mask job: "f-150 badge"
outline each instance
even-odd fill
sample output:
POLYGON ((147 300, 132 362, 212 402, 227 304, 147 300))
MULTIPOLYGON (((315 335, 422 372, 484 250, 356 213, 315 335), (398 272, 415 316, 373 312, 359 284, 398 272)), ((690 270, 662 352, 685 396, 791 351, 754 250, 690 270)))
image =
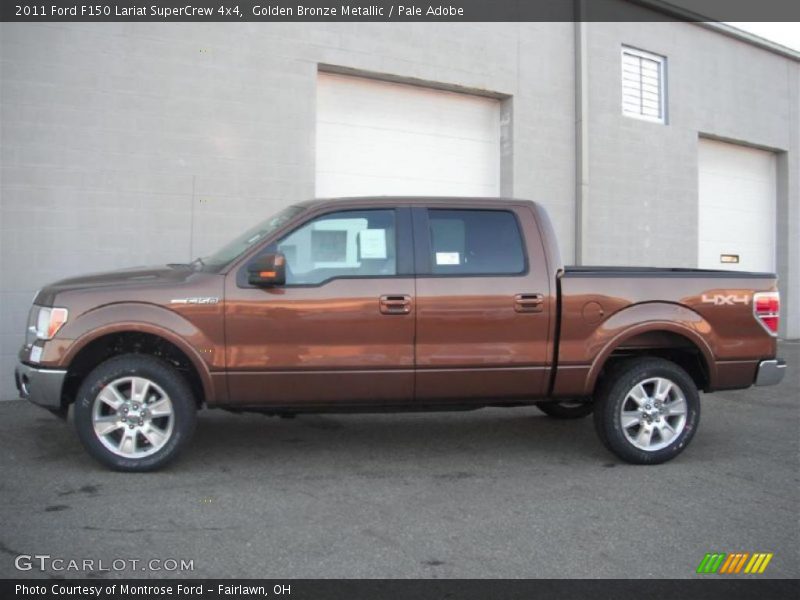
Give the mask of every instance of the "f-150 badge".
POLYGON ((173 299, 169 302, 172 304, 215 304, 219 302, 219 297, 190 297, 186 298, 173 299))

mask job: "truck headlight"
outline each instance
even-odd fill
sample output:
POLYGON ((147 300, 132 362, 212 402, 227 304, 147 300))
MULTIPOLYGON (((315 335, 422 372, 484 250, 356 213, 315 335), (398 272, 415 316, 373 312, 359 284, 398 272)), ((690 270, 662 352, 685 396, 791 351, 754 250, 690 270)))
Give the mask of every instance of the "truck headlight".
POLYGON ((33 335, 36 339, 47 340, 51 340, 67 321, 68 317, 68 310, 64 308, 38 307, 34 306, 29 321, 28 333, 33 335), (38 308, 38 313, 34 314, 38 308))

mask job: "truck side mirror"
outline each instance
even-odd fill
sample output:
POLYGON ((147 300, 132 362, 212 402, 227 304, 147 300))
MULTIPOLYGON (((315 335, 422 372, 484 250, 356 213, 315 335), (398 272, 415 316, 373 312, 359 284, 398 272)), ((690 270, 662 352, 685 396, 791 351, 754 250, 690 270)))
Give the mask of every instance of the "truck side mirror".
POLYGON ((286 259, 282 253, 261 255, 247 266, 248 276, 248 280, 251 285, 262 287, 284 285, 286 280, 285 273, 286 259))

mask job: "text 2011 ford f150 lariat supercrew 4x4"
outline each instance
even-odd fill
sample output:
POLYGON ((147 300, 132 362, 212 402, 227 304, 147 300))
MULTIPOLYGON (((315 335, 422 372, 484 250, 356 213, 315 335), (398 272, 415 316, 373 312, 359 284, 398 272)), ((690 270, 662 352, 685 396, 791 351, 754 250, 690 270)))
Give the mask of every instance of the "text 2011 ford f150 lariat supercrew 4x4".
POLYGON ((155 469, 174 457, 191 436, 197 410, 203 406, 281 414, 321 411, 437 410, 536 404, 549 416, 564 418, 593 414, 599 438, 617 456, 632 463, 659 463, 677 456, 693 438, 700 418, 699 389, 708 392, 779 383, 786 364, 776 358, 779 298, 774 274, 682 269, 563 267, 549 218, 538 204, 520 200, 460 198, 360 198, 312 201, 292 206, 243 234, 215 254, 190 263, 124 270, 63 280, 42 289, 34 300, 15 378, 21 395, 64 416, 71 406, 80 440, 94 457, 112 468, 133 471, 155 469))

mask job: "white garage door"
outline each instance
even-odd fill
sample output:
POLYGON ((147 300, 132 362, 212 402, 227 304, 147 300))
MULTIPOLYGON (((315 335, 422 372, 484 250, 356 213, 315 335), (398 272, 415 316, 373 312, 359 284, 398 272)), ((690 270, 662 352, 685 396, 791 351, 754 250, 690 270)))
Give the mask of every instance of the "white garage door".
POLYGON ((361 195, 440 195, 499 196, 500 147, 500 102, 494 99, 343 75, 319 73, 317 90, 316 193, 318 197, 361 195))
POLYGON ((699 267, 704 268, 720 268, 753 271, 774 271, 776 248, 776 158, 774 153, 723 142, 701 139, 699 143, 699 267))

